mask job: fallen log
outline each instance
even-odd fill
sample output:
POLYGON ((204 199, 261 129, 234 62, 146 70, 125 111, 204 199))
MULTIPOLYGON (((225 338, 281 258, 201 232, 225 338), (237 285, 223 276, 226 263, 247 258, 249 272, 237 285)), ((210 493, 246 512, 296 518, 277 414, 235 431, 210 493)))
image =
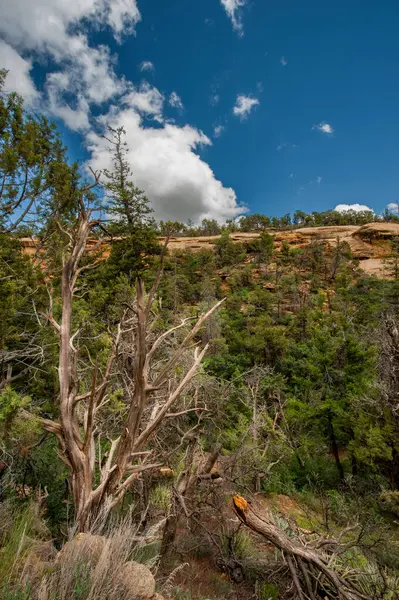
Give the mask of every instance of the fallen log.
POLYGON ((353 581, 349 581, 331 566, 330 556, 305 546, 297 539, 288 536, 277 526, 267 514, 262 514, 242 497, 237 495, 233 499, 233 508, 240 521, 252 530, 265 538, 285 555, 299 599, 309 598, 313 600, 320 598, 320 588, 329 589, 331 598, 339 600, 373 600, 370 596, 362 592, 353 581))

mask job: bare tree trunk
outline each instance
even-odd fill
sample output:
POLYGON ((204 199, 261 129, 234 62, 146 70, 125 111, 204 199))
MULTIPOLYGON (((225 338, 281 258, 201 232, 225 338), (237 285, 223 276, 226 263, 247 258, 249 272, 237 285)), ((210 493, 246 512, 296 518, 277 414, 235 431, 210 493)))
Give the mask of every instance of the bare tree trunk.
MULTIPOLYGON (((60 340, 59 362, 60 408, 60 421, 66 462, 71 466, 71 488, 76 514, 78 521, 82 520, 87 498, 92 489, 93 479, 93 468, 91 450, 86 440, 82 440, 77 419, 75 415, 77 388, 77 351, 73 344, 74 336, 72 332, 72 319, 73 299, 76 281, 80 271, 78 266, 86 247, 87 240, 92 227, 90 221, 90 213, 84 212, 81 216, 72 250, 68 259, 64 263, 62 273, 61 293, 62 301, 62 311, 61 322, 58 327, 60 340)), ((80 528, 84 528, 84 522, 80 528)))
POLYGON ((161 551, 160 569, 163 568, 174 543, 176 536, 179 519, 179 515, 182 511, 186 518, 190 520, 190 514, 189 510, 192 510, 193 500, 197 487, 201 480, 207 477, 212 470, 221 452, 221 445, 217 445, 204 461, 196 455, 197 439, 191 439, 186 452, 185 467, 178 480, 173 492, 173 502, 172 511, 165 523, 161 551))
MULTIPOLYGON (((138 279, 136 289, 136 304, 129 309, 129 326, 123 321, 119 324, 108 358, 104 372, 100 373, 97 367, 92 367, 91 390, 79 395, 78 346, 79 329, 72 333, 73 304, 77 281, 82 270, 93 267, 96 263, 86 266, 80 266, 81 259, 87 250, 87 242, 91 231, 98 221, 91 219, 91 211, 86 211, 82 202, 78 219, 71 231, 60 230, 69 238, 68 256, 63 262, 61 289, 62 311, 60 324, 56 322, 50 310, 46 317, 58 333, 60 342, 59 355, 59 422, 42 419, 42 423, 47 430, 57 435, 61 448, 61 456, 71 472, 70 480, 77 530, 86 531, 100 514, 103 521, 111 509, 122 499, 133 482, 146 470, 162 466, 160 462, 150 462, 146 458, 134 459, 142 456, 149 457, 151 452, 143 451, 168 414, 173 405, 196 374, 207 349, 207 344, 201 351, 195 346, 193 363, 174 389, 167 391, 165 399, 149 417, 145 411, 154 392, 167 388, 167 383, 204 323, 223 302, 219 302, 199 318, 172 355, 164 364, 158 373, 152 374, 152 361, 158 349, 169 336, 188 323, 189 319, 163 333, 154 341, 150 341, 150 319, 151 311, 162 273, 162 267, 147 298, 143 282, 138 279), (112 441, 105 464, 101 462, 100 452, 101 444, 96 431, 96 422, 113 374, 113 366, 118 354, 121 340, 128 332, 132 332, 133 347, 129 349, 129 364, 134 363, 126 378, 132 384, 127 394, 130 401, 127 417, 118 438, 112 441), (78 406, 84 406, 84 418, 82 424, 78 412, 78 406)), ((165 244, 162 259, 166 250, 165 244)))
POLYGON ((331 447, 336 465, 340 479, 341 483, 344 483, 345 479, 344 471, 342 465, 339 455, 339 451, 338 446, 336 439, 335 432, 332 420, 331 414, 329 413, 328 418, 329 438, 330 436, 331 447))

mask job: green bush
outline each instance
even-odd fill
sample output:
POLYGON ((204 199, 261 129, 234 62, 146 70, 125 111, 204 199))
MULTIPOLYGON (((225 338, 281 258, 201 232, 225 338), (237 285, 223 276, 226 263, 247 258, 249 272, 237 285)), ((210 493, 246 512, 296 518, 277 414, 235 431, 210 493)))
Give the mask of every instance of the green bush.
POLYGON ((278 600, 279 596, 279 590, 274 584, 262 582, 257 581, 255 585, 255 590, 258 600, 278 600))

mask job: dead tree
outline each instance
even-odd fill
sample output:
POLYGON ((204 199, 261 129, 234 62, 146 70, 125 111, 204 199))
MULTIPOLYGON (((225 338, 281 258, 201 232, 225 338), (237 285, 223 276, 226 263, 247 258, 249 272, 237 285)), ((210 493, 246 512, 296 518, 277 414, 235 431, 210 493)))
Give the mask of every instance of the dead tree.
POLYGON ((261 514, 259 510, 250 504, 242 496, 234 496, 233 501, 233 508, 240 521, 252 530, 262 536, 282 552, 286 559, 299 600, 309 599, 316 600, 320 597, 319 593, 322 587, 329 590, 329 597, 341 600, 372 600, 370 596, 363 592, 355 582, 344 576, 332 566, 334 549, 331 553, 327 552, 328 547, 336 549, 340 540, 319 540, 314 547, 310 547, 300 542, 300 540, 289 536, 277 526, 267 514, 261 514))
POLYGON ((221 479, 220 475, 214 468, 222 449, 221 445, 217 444, 210 453, 204 454, 199 449, 198 438, 193 434, 189 440, 186 451, 184 463, 184 467, 172 489, 172 503, 171 514, 167 517, 164 528, 161 552, 161 568, 162 568, 174 542, 176 537, 179 515, 183 515, 188 521, 195 519, 196 515, 196 508, 194 505, 194 499, 201 482, 210 481, 213 479, 221 479))
POLYGON ((97 518, 105 519, 113 507, 120 502, 133 483, 143 471, 159 467, 162 463, 152 461, 148 444, 183 391, 196 374, 207 349, 206 345, 201 351, 194 341, 202 325, 220 306, 222 300, 200 317, 168 359, 154 370, 154 360, 164 342, 178 330, 187 324, 187 319, 153 339, 151 330, 152 309, 161 276, 160 270, 150 293, 146 296, 143 281, 137 280, 135 302, 126 312, 117 328, 105 367, 102 372, 97 366, 91 366, 91 383, 90 390, 82 392, 80 388, 79 355, 78 343, 80 330, 73 331, 72 321, 74 298, 77 291, 77 282, 83 270, 95 266, 95 262, 82 265, 82 259, 87 253, 87 242, 94 227, 99 223, 81 201, 78 217, 74 227, 68 230, 61 229, 68 240, 68 246, 63 259, 61 289, 62 318, 57 322, 50 310, 46 317, 59 335, 59 421, 43 419, 43 426, 58 437, 61 457, 70 470, 70 484, 75 511, 76 529, 82 531, 89 529, 97 518), (101 410, 106 402, 116 363, 120 356, 121 344, 128 334, 131 343, 131 367, 129 377, 130 385, 126 393, 127 412, 117 437, 109 441, 109 447, 106 459, 101 455, 102 442, 100 430, 101 410), (150 414, 147 409, 150 400, 154 394, 165 387, 184 354, 194 346, 194 354, 191 365, 175 386, 167 393, 150 414))

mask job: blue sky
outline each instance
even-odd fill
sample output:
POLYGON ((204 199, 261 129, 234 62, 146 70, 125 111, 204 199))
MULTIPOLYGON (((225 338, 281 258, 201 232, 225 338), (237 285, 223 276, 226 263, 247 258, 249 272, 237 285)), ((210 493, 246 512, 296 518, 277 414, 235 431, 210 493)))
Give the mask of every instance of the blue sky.
POLYGON ((386 205, 399 199, 398 147, 399 143, 399 8, 396 2, 346 1, 336 2, 251 0, 47 0, 15 0, 0 0, 5 18, 0 26, 0 64, 11 69, 9 85, 24 94, 32 108, 43 110, 60 123, 73 157, 88 161, 97 168, 107 166, 108 154, 98 133, 108 123, 125 127, 131 152, 130 157, 138 184, 147 191, 160 218, 197 219, 211 215, 221 220, 239 215, 244 210, 279 215, 299 209, 307 211, 332 209, 338 204, 362 204, 382 213, 386 205))

